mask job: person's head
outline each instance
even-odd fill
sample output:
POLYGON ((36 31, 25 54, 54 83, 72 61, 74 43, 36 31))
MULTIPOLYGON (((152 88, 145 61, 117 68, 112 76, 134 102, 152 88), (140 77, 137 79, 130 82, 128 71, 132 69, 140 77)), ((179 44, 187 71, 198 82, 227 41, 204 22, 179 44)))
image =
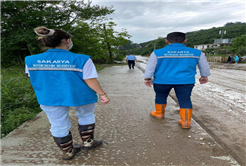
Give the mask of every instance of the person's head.
POLYGON ((167 36, 165 41, 167 41, 165 42, 169 44, 176 43, 185 43, 187 40, 184 33, 180 32, 171 32, 173 33, 169 33, 167 36))
POLYGON ((38 40, 40 42, 45 46, 52 48, 60 47, 64 47, 65 49, 69 49, 72 45, 73 44, 71 40, 72 35, 62 30, 56 29, 49 29, 45 27, 38 27, 34 29, 34 30, 37 35, 39 35, 38 40))

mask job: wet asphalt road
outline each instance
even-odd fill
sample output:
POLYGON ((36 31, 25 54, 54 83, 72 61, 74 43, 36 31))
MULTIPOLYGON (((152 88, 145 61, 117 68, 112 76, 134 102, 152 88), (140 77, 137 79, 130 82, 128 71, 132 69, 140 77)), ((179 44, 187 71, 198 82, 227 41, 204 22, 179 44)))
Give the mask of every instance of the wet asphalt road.
MULTIPOLYGON (((54 142, 49 131, 49 123, 46 115, 42 112, 34 119, 25 123, 17 129, 1 140, 2 147, 1 152, 1 165, 21 165, 25 166, 30 165, 77 165, 159 165, 172 165, 203 166, 207 165, 214 166, 235 166, 239 164, 208 134, 194 121, 192 121, 192 128, 188 130, 181 129, 177 122, 179 118, 179 108, 176 102, 169 97, 166 112, 166 118, 163 120, 158 120, 149 116, 150 111, 154 109, 154 93, 153 88, 149 88, 143 85, 142 71, 136 68, 130 71, 127 66, 113 66, 105 69, 99 72, 99 81, 111 100, 110 104, 106 105, 102 105, 98 104, 96 108, 96 123, 95 138, 103 139, 103 146, 89 151, 80 151, 72 161, 65 161, 61 159, 61 152, 54 142)), ((73 124, 71 129, 74 139, 74 143, 80 143, 79 134, 77 130, 77 120, 74 109, 70 110, 70 118, 73 124)))

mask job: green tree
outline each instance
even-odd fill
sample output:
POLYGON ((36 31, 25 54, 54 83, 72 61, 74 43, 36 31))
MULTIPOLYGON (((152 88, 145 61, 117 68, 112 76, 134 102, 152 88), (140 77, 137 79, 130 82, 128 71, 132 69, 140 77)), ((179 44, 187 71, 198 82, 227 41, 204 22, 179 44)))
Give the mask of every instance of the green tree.
POLYGON ((234 50, 233 54, 234 53, 236 53, 242 56, 246 55, 246 34, 244 35, 239 36, 241 37, 234 38, 232 43, 232 47, 234 50))
POLYGON ((203 51, 206 55, 210 55, 214 53, 214 48, 207 48, 204 50, 203 51))
POLYGON ((113 8, 106 7, 102 7, 98 5, 91 5, 91 1, 86 2, 73 0, 69 1, 61 0, 63 1, 1 1, 1 10, 2 16, 1 21, 2 29, 1 33, 2 57, 2 66, 8 66, 12 65, 17 62, 22 66, 24 66, 23 63, 24 57, 28 55, 38 53, 41 51, 38 45, 35 41, 36 36, 32 29, 38 26, 45 26, 49 28, 62 28, 66 30, 70 30, 75 24, 78 20, 84 21, 88 20, 92 22, 99 22, 105 20, 105 16, 114 12, 113 8))
POLYGON ((226 50, 227 55, 228 54, 235 53, 236 52, 236 48, 235 48, 231 46, 226 46, 224 47, 226 50))
POLYGON ((119 56, 120 51, 119 47, 128 43, 128 40, 125 38, 129 38, 128 39, 131 37, 128 33, 126 29, 122 29, 122 32, 118 32, 114 30, 114 28, 116 25, 114 22, 110 21, 110 22, 102 24, 98 24, 97 29, 99 33, 99 35, 101 46, 105 51, 107 50, 109 57, 109 62, 112 63, 113 63, 114 57, 115 59, 118 55, 119 56))
POLYGON ((239 36, 241 37, 237 37, 233 39, 232 46, 235 48, 246 47, 246 34, 244 35, 239 36))
POLYGON ((237 50, 237 53, 241 56, 245 56, 246 54, 246 47, 241 46, 241 48, 240 46, 237 50))
POLYGON ((120 60, 119 56, 123 56, 123 52, 120 50, 120 46, 126 44, 129 40, 125 39, 130 37, 130 36, 124 28, 122 32, 118 32, 114 30, 115 23, 111 21, 108 23, 92 23, 94 22, 89 23, 78 21, 76 26, 72 28, 72 33, 76 35, 73 36, 73 41, 74 45, 72 51, 87 54, 93 57, 94 62, 104 63, 108 61, 113 64, 114 59, 116 59, 120 60))
POLYGON ((94 61, 106 62, 106 60, 107 54, 104 53, 102 48, 101 47, 99 35, 98 31, 95 27, 96 23, 90 22, 92 23, 87 23, 82 21, 78 21, 80 22, 77 22, 77 26, 73 27, 72 32, 74 35, 72 39, 74 44, 72 51, 79 53, 86 54, 92 56, 94 61))
POLYGON ((226 50, 221 48, 222 47, 217 47, 214 49, 214 53, 220 55, 225 55, 226 54, 226 50))
POLYGON ((156 39, 156 44, 155 42, 156 46, 156 47, 154 48, 159 49, 164 47, 168 44, 165 42, 165 38, 161 37, 158 37, 158 39, 156 39))

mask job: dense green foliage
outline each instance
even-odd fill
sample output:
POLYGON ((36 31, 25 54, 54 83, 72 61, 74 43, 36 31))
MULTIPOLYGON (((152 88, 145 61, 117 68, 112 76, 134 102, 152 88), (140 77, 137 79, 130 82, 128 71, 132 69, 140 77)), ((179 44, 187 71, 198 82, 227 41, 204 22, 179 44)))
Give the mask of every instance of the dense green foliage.
MULTIPOLYGON (((236 38, 246 34, 246 23, 237 22, 235 23, 228 23, 226 24, 222 27, 218 27, 216 28, 214 27, 210 29, 202 30, 191 32, 186 33, 186 37, 188 40, 186 44, 186 45, 190 47, 194 47, 194 45, 205 44, 212 44, 214 41, 214 39, 219 39, 221 38, 221 34, 219 34, 220 29, 221 30, 226 30, 226 34, 222 37, 225 38, 237 40, 236 38)), ((165 46, 166 45, 165 40, 166 39, 160 37, 155 40, 150 41, 138 44, 128 41, 128 43, 122 47, 121 46, 121 50, 126 51, 124 52, 128 54, 131 53, 142 55, 148 55, 155 49, 161 48, 165 46)), ((245 43, 243 40, 238 43, 243 43, 243 41, 245 45, 245 43)), ((231 50, 237 51, 231 47, 231 50)), ((234 46, 234 41, 233 44, 234 46)))
POLYGON ((246 34, 244 35, 243 35, 239 37, 234 38, 233 43, 233 47, 238 48, 243 47, 241 46, 246 47, 246 34))
MULTIPOLYGON (((1 33, 2 59, 1 63, 4 68, 18 64, 23 67, 24 58, 26 56, 42 52, 36 40, 37 36, 34 32, 33 29, 39 26, 45 26, 49 28, 59 29, 63 29, 69 32, 73 35, 74 47, 71 51, 86 54, 93 56, 97 59, 103 58, 107 61, 109 58, 107 43, 108 43, 113 47, 126 44, 126 38, 130 38, 125 30, 122 32, 117 32, 113 30, 113 27, 117 25, 112 22, 110 23, 105 16, 114 12, 114 11, 111 7, 107 7, 96 5, 91 5, 91 1, 78 1, 74 0, 68 1, 62 0, 64 1, 5 1, 1 2, 1 12, 2 16, 1 21, 2 29, 1 33), (110 38, 114 38, 104 43, 107 39, 102 36, 106 33, 111 33, 110 38), (101 24, 106 23, 107 27, 106 31, 101 24)), ((111 52, 115 56, 116 52, 111 52)))
POLYGON ((242 55, 246 55, 246 34, 239 37, 235 38, 234 39, 232 43, 232 48, 231 48, 233 53, 234 53, 238 54, 242 56, 242 55))
POLYGON ((219 39, 221 38, 221 34, 219 34, 219 30, 226 31, 226 34, 222 36, 224 37, 222 38, 233 39, 242 35, 246 34, 246 23, 242 23, 238 22, 236 23, 228 23, 226 24, 222 27, 218 27, 216 28, 214 27, 210 29, 205 30, 201 30, 193 32, 190 32, 186 33, 186 36, 188 40, 187 42, 187 46, 192 47, 194 47, 194 45, 205 44, 212 44, 214 41, 214 39, 219 39))
POLYGON ((32 118, 38 113, 41 111, 37 102, 35 94, 31 86, 30 82, 28 78, 23 72, 20 68, 14 67, 6 69, 2 69, 1 74, 2 74, 1 91, 1 137, 5 136, 8 133, 14 129, 27 120, 31 119, 32 118))

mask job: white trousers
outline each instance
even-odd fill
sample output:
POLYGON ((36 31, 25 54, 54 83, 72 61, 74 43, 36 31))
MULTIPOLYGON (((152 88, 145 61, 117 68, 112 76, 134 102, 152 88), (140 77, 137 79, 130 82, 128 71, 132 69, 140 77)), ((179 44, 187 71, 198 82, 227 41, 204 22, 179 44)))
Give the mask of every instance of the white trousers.
MULTIPOLYGON (((71 107, 61 106, 52 106, 40 105, 41 109, 45 112, 48 118, 51 125, 50 130, 52 136, 57 137, 64 137, 68 135, 71 127, 71 122, 69 118, 69 108, 71 107)), ((83 105, 75 107, 74 107, 76 110, 76 116, 78 117, 78 121, 79 125, 85 125, 94 124, 95 122, 95 114, 94 116, 95 107, 96 103, 92 103, 92 104, 83 105)))

